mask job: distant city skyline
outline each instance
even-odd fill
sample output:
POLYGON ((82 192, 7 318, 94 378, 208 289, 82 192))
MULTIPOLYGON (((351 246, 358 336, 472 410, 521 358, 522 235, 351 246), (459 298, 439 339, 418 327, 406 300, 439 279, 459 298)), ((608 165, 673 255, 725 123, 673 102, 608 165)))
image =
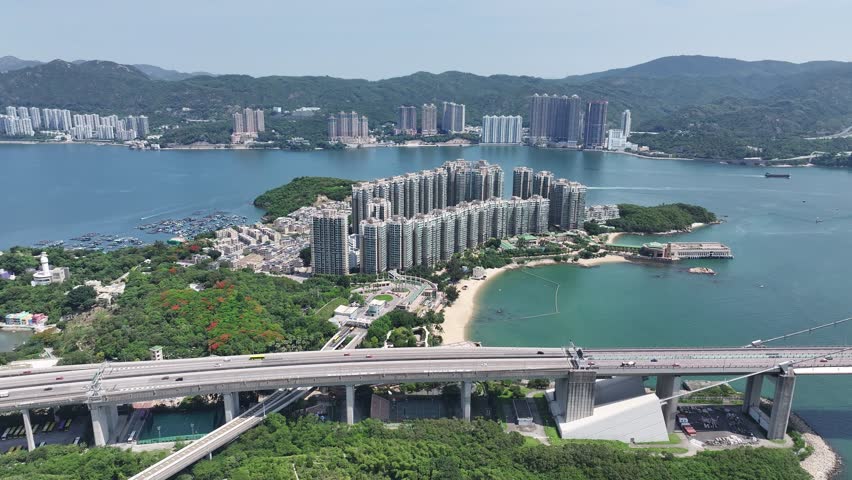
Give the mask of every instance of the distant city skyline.
POLYGON ((85 10, 75 4, 48 0, 41 2, 10 2, 3 6, 5 33, 11 38, 28 38, 27 42, 10 43, 2 54, 38 61, 90 59, 107 60, 125 64, 149 64, 185 72, 204 71, 218 74, 279 75, 325 75, 347 78, 381 79, 425 71, 436 73, 454 70, 484 75, 503 74, 556 78, 626 67, 669 55, 706 55, 750 60, 779 60, 799 63, 816 60, 852 61, 852 54, 841 37, 852 12, 852 4, 839 0, 826 0, 816 5, 805 0, 696 2, 667 0, 579 2, 534 0, 520 9, 509 0, 433 1, 429 8, 385 0, 362 3, 340 2, 330 6, 309 2, 277 2, 261 0, 235 6, 222 0, 173 2, 153 0, 142 9, 135 5, 97 0, 85 10), (506 43, 499 49, 478 50, 476 55, 463 54, 478 39, 497 31, 526 41, 506 43), (145 38, 144 42, 67 42, 82 31, 97 31, 103 38, 145 38), (357 36, 363 44, 375 46, 356 56, 339 50, 339 39, 357 36), (449 14, 465 28, 440 30, 449 14), (422 39, 414 44, 386 42, 400 36, 422 39), (804 35, 789 35, 804 25, 821 25, 804 35), (530 43, 536 44, 535 55, 529 55, 530 43), (601 40, 591 43, 582 40, 591 36, 601 40), (39 25, 39 35, 32 35, 33 25, 39 25), (602 27, 613 34, 599 36, 602 27), (432 55, 437 51, 459 54, 432 55))

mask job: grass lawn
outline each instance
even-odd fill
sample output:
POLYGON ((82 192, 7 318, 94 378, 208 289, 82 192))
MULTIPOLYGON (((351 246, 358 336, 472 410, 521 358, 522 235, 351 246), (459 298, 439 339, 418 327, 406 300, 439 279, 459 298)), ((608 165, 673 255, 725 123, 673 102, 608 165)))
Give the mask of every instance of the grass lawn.
POLYGON ((375 295, 374 299, 388 302, 392 301, 394 298, 392 295, 386 294, 375 295))
POLYGON ((333 315, 335 309, 339 306, 348 304, 347 299, 337 297, 329 302, 318 310, 316 315, 320 318, 326 319, 330 319, 333 315))
POLYGON ((679 444, 681 440, 679 436, 675 433, 669 433, 669 440, 665 441, 649 442, 643 442, 637 443, 640 445, 664 445, 679 444))

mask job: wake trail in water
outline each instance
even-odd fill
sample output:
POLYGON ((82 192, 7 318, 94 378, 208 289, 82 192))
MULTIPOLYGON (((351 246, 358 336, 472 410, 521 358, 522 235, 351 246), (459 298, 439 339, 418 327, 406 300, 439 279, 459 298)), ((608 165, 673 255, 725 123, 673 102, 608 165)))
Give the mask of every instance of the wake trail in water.
POLYGON ((179 212, 186 209, 183 208, 178 208, 176 209, 166 210, 159 212, 154 213, 149 215, 140 217, 140 220, 145 220, 153 218, 160 216, 178 212, 179 212))
POLYGON ((735 190, 727 189, 704 188, 690 187, 643 187, 621 186, 588 186, 587 190, 615 190, 638 191, 666 191, 664 192, 681 191, 708 192, 729 192, 735 190))

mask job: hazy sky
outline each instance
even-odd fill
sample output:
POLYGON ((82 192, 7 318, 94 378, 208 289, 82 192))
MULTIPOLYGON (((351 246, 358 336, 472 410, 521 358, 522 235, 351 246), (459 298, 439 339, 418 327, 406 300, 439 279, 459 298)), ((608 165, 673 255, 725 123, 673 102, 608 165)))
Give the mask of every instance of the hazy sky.
POLYGON ((179 70, 260 75, 325 75, 374 79, 403 75, 418 71, 462 70, 479 74, 503 73, 555 77, 633 65, 666 55, 699 54, 754 60, 774 59, 798 62, 813 60, 852 60, 847 31, 852 12, 852 0, 449 0, 418 1, 414 0, 183 0, 107 1, 5 0, 1 6, 6 54, 28 59, 103 59, 126 63, 146 63, 179 70))

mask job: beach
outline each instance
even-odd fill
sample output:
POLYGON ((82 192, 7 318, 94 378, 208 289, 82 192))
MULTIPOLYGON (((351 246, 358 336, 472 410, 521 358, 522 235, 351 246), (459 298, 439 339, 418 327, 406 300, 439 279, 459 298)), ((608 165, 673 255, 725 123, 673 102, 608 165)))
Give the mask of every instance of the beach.
POLYGON ((476 305, 475 301, 478 292, 485 283, 505 271, 507 267, 499 268, 486 269, 485 278, 481 280, 475 280, 470 278, 461 280, 457 286, 459 292, 459 296, 451 306, 444 308, 443 337, 442 335, 444 345, 466 341, 466 331, 475 311, 476 305))
MULTIPOLYGON (((524 267, 533 267, 560 264, 552 259, 548 258, 530 261, 522 264, 513 263, 501 268, 494 268, 486 270, 484 279, 478 280, 470 278, 462 280, 458 283, 459 297, 452 305, 444 308, 443 338, 443 345, 461 342, 468 340, 466 333, 476 309, 476 298, 479 292, 486 283, 507 270, 524 267)), ((565 265, 576 265, 587 268, 614 263, 626 263, 630 261, 626 258, 616 255, 608 255, 603 257, 588 259, 582 259, 575 263, 561 263, 565 265)))
POLYGON ((618 238, 625 234, 622 232, 615 232, 613 233, 609 233, 605 235, 607 235, 606 244, 615 244, 618 238))

